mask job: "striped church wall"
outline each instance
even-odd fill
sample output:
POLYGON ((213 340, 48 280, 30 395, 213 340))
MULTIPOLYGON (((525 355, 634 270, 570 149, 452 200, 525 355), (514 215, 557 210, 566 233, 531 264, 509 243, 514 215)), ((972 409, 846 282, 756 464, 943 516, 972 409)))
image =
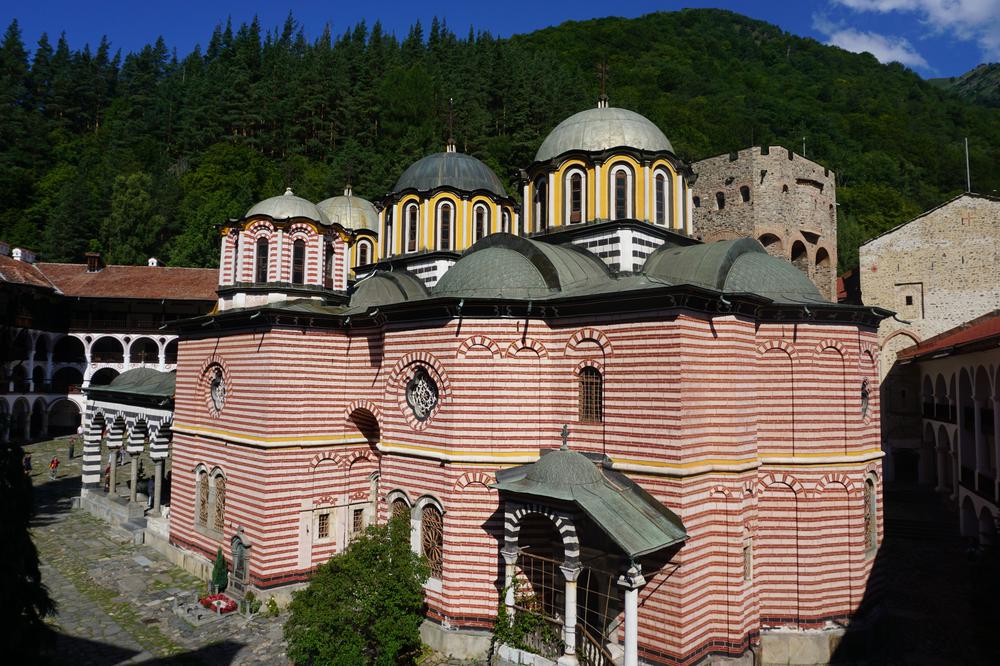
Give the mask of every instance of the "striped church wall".
POLYGON ((389 494, 402 492, 413 506, 431 497, 444 508, 444 568, 442 580, 426 586, 430 618, 453 627, 489 628, 497 609, 503 524, 497 493, 489 488, 494 470, 536 457, 540 448, 557 448, 562 424, 570 424, 570 446, 645 467, 628 474, 683 519, 690 538, 666 560, 643 559, 647 583, 640 591, 639 635, 642 657, 654 663, 690 663, 710 652, 740 654, 769 625, 813 626, 850 617, 865 596, 872 559, 864 550, 864 477, 881 474, 879 462, 864 458, 878 447, 878 403, 872 332, 828 324, 759 324, 730 315, 712 318, 668 310, 641 317, 546 321, 499 319, 425 322, 420 326, 390 322, 381 329, 322 330, 286 327, 181 341, 178 365, 172 539, 209 557, 241 525, 254 544, 250 570, 255 584, 269 586, 300 580, 344 545, 348 508, 366 504, 366 519, 386 519, 389 494), (194 527, 194 470, 199 464, 222 467, 227 477, 226 527, 221 539, 194 527), (416 422, 405 403, 405 384, 417 364, 427 368, 442 392, 439 407, 427 422, 416 422), (603 371, 604 423, 579 423, 578 372, 589 365, 603 371), (230 392, 221 414, 211 414, 204 371, 215 362, 224 367, 230 392), (340 511, 329 539, 314 538, 318 510, 340 511), (870 412, 861 418, 861 382, 869 379, 870 412), (749 545, 753 563, 749 580, 744 577, 744 548, 749 545), (382 451, 373 451, 366 438, 373 426, 382 451), (371 506, 371 475, 378 472, 376 502, 371 506))

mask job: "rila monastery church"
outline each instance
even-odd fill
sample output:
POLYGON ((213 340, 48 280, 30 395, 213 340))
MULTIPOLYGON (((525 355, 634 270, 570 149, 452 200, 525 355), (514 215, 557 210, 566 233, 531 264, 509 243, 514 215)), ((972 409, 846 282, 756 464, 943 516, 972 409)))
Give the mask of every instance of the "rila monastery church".
POLYGON ((221 221, 219 271, 155 266, 40 264, 20 248, 0 253, 10 353, 3 361, 4 437, 27 438, 46 430, 74 429, 83 413, 83 506, 129 525, 178 564, 206 576, 219 546, 226 552, 235 589, 284 600, 368 524, 408 515, 412 547, 430 563, 423 640, 441 651, 470 659, 486 654, 499 607, 516 614, 529 602, 559 627, 564 645, 558 664, 688 664, 779 660, 796 650, 827 661, 847 628, 863 627, 878 614, 879 580, 872 575, 883 531, 879 326, 896 308, 836 303, 836 183, 832 172, 782 147, 756 147, 686 165, 661 130, 643 116, 602 102, 560 123, 541 143, 514 196, 490 168, 453 144, 403 169, 393 190, 373 204, 351 191, 315 204, 288 191, 255 204, 241 219, 221 221), (155 465, 155 508, 144 515, 135 463, 143 455, 155 465), (110 481, 104 471, 110 454, 124 446, 133 463, 110 481))

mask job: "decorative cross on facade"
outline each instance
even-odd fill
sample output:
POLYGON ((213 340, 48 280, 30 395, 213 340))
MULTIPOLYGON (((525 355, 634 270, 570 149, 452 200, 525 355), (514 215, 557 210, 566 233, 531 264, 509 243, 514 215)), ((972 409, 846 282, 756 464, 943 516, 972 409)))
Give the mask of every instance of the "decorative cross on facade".
POLYGON ((608 99, 606 91, 606 87, 609 70, 608 66, 606 62, 601 62, 597 67, 597 71, 600 84, 600 95, 598 104, 599 108, 606 108, 608 105, 608 99))
POLYGON ((454 126, 454 115, 453 98, 449 98, 448 121, 448 130, 449 132, 447 144, 447 152, 455 152, 454 126))

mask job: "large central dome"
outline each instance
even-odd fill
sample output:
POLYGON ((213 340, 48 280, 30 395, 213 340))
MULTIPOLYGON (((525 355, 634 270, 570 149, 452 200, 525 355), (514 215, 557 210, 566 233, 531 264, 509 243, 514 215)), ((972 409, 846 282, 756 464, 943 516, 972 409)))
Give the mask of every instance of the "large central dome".
POLYGON ((487 165, 472 156, 457 152, 441 152, 422 158, 407 168, 399 178, 393 190, 398 193, 408 189, 424 192, 431 191, 441 187, 467 192, 486 191, 500 197, 506 198, 507 194, 501 181, 487 165))
POLYGON ((536 153, 535 162, 543 162, 572 151, 598 152, 618 147, 628 147, 650 152, 667 151, 674 152, 671 143, 662 131, 646 117, 629 110, 610 107, 590 109, 574 114, 559 124, 545 139, 536 153))

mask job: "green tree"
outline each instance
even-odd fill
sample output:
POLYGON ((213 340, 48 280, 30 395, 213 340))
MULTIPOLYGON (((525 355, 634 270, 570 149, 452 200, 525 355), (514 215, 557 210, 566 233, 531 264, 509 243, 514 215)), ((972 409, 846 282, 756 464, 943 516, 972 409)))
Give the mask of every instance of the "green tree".
POLYGON ((296 663, 317 666, 355 666, 359 664, 390 666, 412 659, 421 646, 419 628, 423 618, 423 584, 429 573, 425 560, 411 551, 409 540, 409 522, 397 517, 386 524, 370 526, 351 543, 346 550, 319 567, 308 587, 295 595, 291 604, 291 615, 284 627, 289 657, 296 663))
POLYGON ((217 553, 212 572, 211 581, 216 592, 222 592, 228 587, 228 570, 222 549, 223 548, 219 547, 217 553))
POLYGON ((31 481, 23 471, 22 462, 24 451, 19 445, 0 445, 0 600, 0 643, 3 647, 5 659, 12 663, 36 663, 38 648, 43 642, 44 617, 55 611, 55 605, 41 581, 37 551, 31 539, 29 525, 33 510, 31 481))
POLYGON ((102 235, 102 239, 109 263, 130 264, 141 264, 147 260, 151 251, 158 246, 157 242, 160 229, 165 225, 165 216, 155 210, 152 195, 153 185, 152 178, 148 173, 137 172, 124 176, 118 176, 115 180, 112 194, 110 214, 105 223, 102 235))

